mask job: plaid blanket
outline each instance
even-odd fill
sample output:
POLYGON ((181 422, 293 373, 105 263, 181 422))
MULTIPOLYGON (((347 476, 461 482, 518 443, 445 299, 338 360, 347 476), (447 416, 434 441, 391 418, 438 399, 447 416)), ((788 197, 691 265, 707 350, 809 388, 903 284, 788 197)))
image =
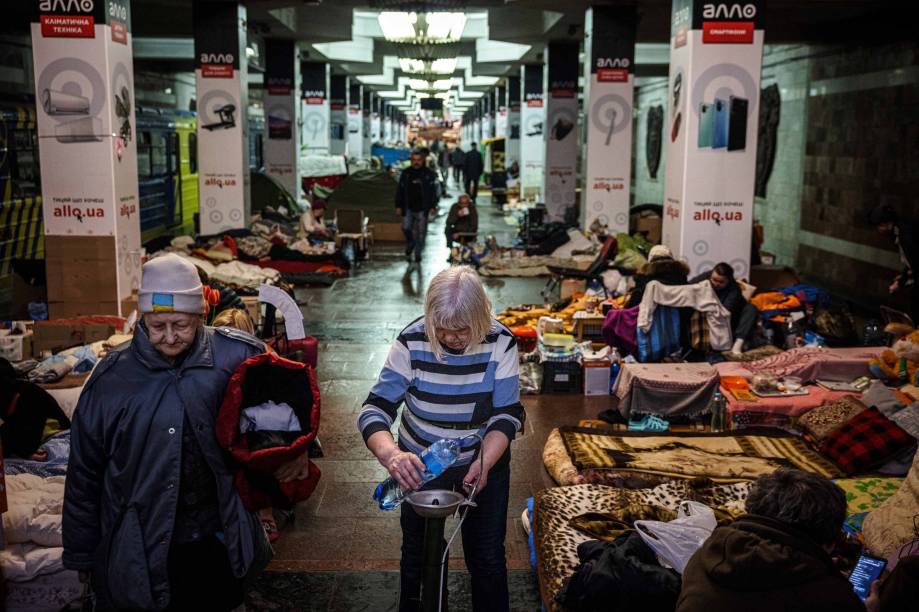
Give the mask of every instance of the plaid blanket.
POLYGON ((792 467, 832 478, 844 475, 840 468, 812 449, 802 440, 794 436, 777 432, 736 435, 701 433, 662 434, 630 432, 611 432, 573 427, 563 427, 558 430, 576 470, 595 468, 642 471, 685 478, 707 477, 717 482, 731 482, 754 479, 782 467, 792 467))

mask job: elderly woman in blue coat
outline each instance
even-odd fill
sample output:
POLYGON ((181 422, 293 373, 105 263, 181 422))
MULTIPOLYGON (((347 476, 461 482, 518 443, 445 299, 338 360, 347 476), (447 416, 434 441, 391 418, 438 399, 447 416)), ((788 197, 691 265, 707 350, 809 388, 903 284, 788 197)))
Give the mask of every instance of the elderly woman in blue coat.
MULTIPOLYGON (((111 351, 98 365, 85 386, 74 414, 71 449, 63 512, 63 563, 91 582, 100 608, 143 610, 233 610, 243 602, 242 578, 267 564, 271 550, 258 518, 247 512, 233 485, 233 473, 215 438, 215 418, 231 373, 247 358, 264 351, 263 343, 238 329, 204 327, 205 301, 195 266, 171 253, 145 263, 139 297, 142 316, 131 342, 111 351)), ((282 481, 307 475, 306 459, 283 467, 276 476, 282 481)))

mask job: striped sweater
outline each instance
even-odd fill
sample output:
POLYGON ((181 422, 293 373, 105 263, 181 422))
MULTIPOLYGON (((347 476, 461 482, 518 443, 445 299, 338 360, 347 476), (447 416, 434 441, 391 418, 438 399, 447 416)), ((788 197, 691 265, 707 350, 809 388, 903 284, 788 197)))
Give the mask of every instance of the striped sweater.
MULTIPOLYGON (((501 431, 511 440, 522 430, 525 414, 519 399, 518 375, 519 371, 518 355, 515 337, 505 326, 494 320, 485 341, 458 354, 445 351, 442 362, 437 360, 427 339, 422 317, 407 326, 394 341, 379 379, 370 392, 358 417, 358 425, 365 441, 375 432, 391 430, 401 404, 405 403, 399 428, 399 446, 408 451, 419 453, 440 438, 460 438, 476 432, 483 436, 492 431, 501 431)), ((480 445, 477 440, 470 444, 464 444, 458 465, 469 464, 480 445)), ((497 465, 505 464, 510 455, 506 453, 497 465)))

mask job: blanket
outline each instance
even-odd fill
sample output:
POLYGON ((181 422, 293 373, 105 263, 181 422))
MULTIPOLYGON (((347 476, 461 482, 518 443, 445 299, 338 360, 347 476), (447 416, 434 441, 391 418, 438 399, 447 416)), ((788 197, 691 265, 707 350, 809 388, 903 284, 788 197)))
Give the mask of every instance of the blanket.
MULTIPOLYGON (((594 538, 572 526, 572 520, 590 513, 615 514, 628 507, 655 513, 675 512, 680 502, 686 499, 697 499, 731 515, 737 515, 749 491, 749 484, 717 485, 710 482, 689 480, 645 490, 627 490, 591 484, 545 489, 534 495, 534 513, 532 527, 537 559, 537 569, 540 592, 545 608, 550 612, 561 612, 561 607, 554 600, 564 581, 578 565, 577 546, 581 543, 594 538)), ((637 517, 643 512, 638 510, 637 517)), ((574 521, 583 524, 583 520, 574 521)))
POLYGON ((723 363, 715 365, 721 375, 740 375, 751 379, 754 373, 767 374, 779 377, 790 376, 800 377, 804 382, 812 382, 818 379, 840 381, 850 381, 861 376, 869 376, 868 360, 881 352, 884 347, 828 348, 820 348, 802 347, 783 352, 766 358, 744 364, 736 363, 723 363))
POLYGON ((629 309, 621 309, 613 308, 607 314, 601 328, 601 333, 604 340, 608 345, 619 349, 623 356, 636 354, 638 349, 636 336, 638 311, 639 307, 634 307, 629 309))
POLYGON ((632 432, 605 432, 601 430, 562 426, 559 431, 573 465, 578 470, 601 468, 649 472, 685 478, 706 477, 718 482, 733 482, 754 479, 782 467, 792 467, 832 478, 844 475, 838 467, 815 451, 799 438, 783 433, 766 432, 737 435, 702 433, 661 434, 632 432))
POLYGON ((632 414, 652 414, 668 418, 675 416, 694 416, 706 412, 710 401, 719 384, 717 372, 707 363, 677 363, 675 364, 623 364, 615 386, 614 393, 619 400, 619 410, 626 419, 632 414))
POLYGON ((19 474, 29 474, 45 478, 57 476, 64 477, 66 473, 70 449, 70 430, 58 433, 47 440, 39 447, 47 452, 49 458, 45 461, 33 461, 28 459, 8 458, 4 460, 4 472, 7 478, 19 474))
POLYGON ((681 336, 680 315, 678 309, 664 306, 655 309, 652 319, 653 323, 649 329, 636 328, 636 341, 638 352, 637 357, 639 361, 643 363, 660 362, 681 350, 680 342, 681 336))
POLYGON ((742 413, 749 412, 794 418, 802 415, 826 403, 838 400, 852 393, 831 391, 817 385, 809 385, 805 387, 809 394, 778 397, 757 397, 755 401, 741 401, 737 399, 729 392, 722 392, 727 400, 727 416, 733 419, 735 415, 742 413))
POLYGON ((6 610, 18 612, 46 612, 50 610, 61 610, 81 598, 83 588, 76 571, 63 570, 55 573, 43 574, 30 580, 22 582, 7 582, 6 587, 6 610))
POLYGON ((62 560, 63 549, 61 541, 62 529, 62 510, 64 491, 64 476, 45 479, 28 474, 6 476, 9 511, 3 515, 3 526, 7 542, 6 548, 0 552, 0 566, 7 581, 26 582, 45 575, 58 573, 64 571, 62 560))
POLYGON ((596 257, 590 256, 575 256, 569 259, 564 259, 551 256, 539 255, 515 257, 500 257, 489 255, 481 259, 482 266, 477 270, 483 276, 530 277, 547 276, 551 275, 549 267, 569 268, 583 271, 588 269, 596 257))

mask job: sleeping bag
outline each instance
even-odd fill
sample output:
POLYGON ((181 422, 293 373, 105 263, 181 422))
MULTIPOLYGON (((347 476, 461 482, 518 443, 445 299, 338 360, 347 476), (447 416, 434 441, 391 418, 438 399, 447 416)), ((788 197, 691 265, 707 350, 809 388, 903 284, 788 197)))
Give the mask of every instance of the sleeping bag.
POLYGON ((250 357, 239 366, 230 379, 217 419, 216 428, 218 444, 233 456, 239 466, 235 475, 235 485, 247 509, 253 511, 271 506, 286 509, 309 497, 318 483, 321 471, 310 461, 308 478, 281 484, 272 476, 277 469, 307 452, 318 431, 320 415, 320 398, 314 370, 310 365, 291 361, 271 352, 250 357))

